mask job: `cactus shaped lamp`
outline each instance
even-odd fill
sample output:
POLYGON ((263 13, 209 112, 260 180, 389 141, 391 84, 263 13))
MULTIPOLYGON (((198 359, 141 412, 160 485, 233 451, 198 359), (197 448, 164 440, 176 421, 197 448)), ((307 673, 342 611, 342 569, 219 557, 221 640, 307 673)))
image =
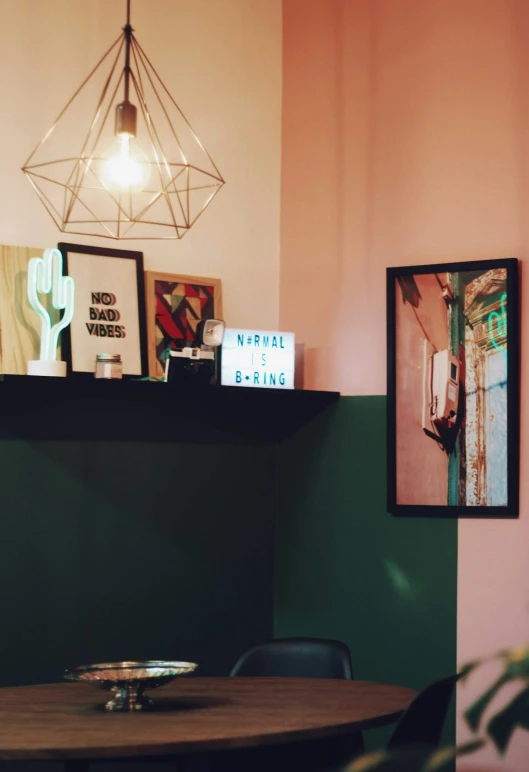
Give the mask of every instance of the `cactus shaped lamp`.
POLYGON ((66 377, 66 362, 57 361, 57 351, 60 333, 72 321, 74 310, 74 279, 63 275, 63 258, 61 253, 57 248, 46 249, 42 258, 38 257, 32 258, 29 263, 28 270, 27 290, 29 303, 39 316, 41 321, 41 334, 40 359, 28 361, 28 375, 66 377), (52 306, 57 310, 64 310, 62 318, 52 326, 50 315, 39 298, 39 294, 46 295, 51 294, 52 306))

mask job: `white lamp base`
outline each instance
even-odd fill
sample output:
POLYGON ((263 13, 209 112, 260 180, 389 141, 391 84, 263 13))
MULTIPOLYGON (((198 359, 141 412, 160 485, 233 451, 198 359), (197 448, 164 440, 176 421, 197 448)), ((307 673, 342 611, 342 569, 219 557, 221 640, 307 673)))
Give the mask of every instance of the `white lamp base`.
POLYGON ((66 377, 67 373, 67 363, 62 361, 29 360, 28 363, 28 375, 37 376, 60 377, 66 377))

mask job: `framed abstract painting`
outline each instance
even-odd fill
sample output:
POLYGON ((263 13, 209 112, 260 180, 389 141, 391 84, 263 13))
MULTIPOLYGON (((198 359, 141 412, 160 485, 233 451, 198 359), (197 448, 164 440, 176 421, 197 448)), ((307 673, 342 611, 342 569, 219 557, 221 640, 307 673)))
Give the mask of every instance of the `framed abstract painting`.
POLYGON ((165 369, 165 361, 170 350, 195 345, 197 326, 202 319, 222 318, 222 302, 221 279, 179 275, 168 273, 146 271, 145 278, 149 374, 158 378, 163 377, 165 369))
POLYGON ((519 358, 518 261, 514 258, 387 269, 387 353, 388 423, 387 450, 388 488, 388 511, 396 515, 508 517, 518 516, 519 494, 519 358))

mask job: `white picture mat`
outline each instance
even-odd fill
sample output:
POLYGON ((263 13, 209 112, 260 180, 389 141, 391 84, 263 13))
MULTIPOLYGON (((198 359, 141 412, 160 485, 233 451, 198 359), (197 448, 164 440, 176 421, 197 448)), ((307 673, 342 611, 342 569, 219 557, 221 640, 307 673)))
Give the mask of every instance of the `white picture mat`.
POLYGON ((94 372, 97 353, 121 354, 124 375, 142 375, 141 358, 141 345, 138 303, 137 268, 136 261, 132 259, 73 252, 68 252, 68 273, 75 281, 75 303, 73 320, 70 326, 72 368, 73 372, 94 372), (104 292, 116 295, 116 303, 112 306, 97 305, 98 308, 112 308, 119 311, 121 317, 115 324, 125 327, 125 338, 100 337, 89 334, 87 324, 100 323, 90 319, 90 309, 92 305, 92 292, 104 292))

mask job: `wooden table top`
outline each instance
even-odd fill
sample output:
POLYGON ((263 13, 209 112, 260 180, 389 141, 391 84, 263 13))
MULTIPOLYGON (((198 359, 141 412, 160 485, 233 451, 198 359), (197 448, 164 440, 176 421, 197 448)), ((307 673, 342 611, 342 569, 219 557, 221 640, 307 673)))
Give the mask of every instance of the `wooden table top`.
POLYGON ((361 730, 394 722, 414 697, 415 691, 407 688, 360 681, 272 678, 180 678, 151 693, 157 708, 135 713, 111 713, 102 708, 109 694, 87 684, 65 683, 0 689, 0 760, 44 759, 51 760, 160 756, 232 748, 252 747, 280 742, 328 737, 356 729, 361 730))

